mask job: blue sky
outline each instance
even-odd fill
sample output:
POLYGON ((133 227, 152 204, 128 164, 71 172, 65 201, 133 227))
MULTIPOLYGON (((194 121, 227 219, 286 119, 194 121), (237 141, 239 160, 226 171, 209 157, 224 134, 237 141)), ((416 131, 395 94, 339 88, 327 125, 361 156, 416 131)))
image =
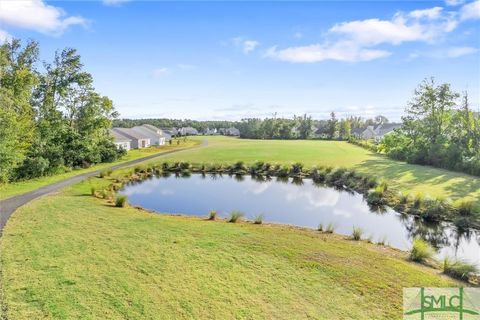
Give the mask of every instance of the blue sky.
POLYGON ((276 113, 282 116, 307 113, 318 119, 327 118, 330 111, 336 111, 340 116, 357 115, 369 117, 380 113, 398 121, 415 87, 425 78, 432 76, 439 82, 449 82, 458 91, 468 90, 472 104, 476 110, 480 104, 480 1, 401 1, 338 2, 328 1, 292 2, 236 2, 226 1, 204 2, 124 1, 76 1, 0 0, 0 42, 12 37, 39 40, 41 47, 41 58, 50 61, 56 49, 69 46, 77 48, 83 59, 85 69, 94 75, 96 89, 113 100, 122 117, 154 117, 237 120, 246 117, 265 117, 276 113))

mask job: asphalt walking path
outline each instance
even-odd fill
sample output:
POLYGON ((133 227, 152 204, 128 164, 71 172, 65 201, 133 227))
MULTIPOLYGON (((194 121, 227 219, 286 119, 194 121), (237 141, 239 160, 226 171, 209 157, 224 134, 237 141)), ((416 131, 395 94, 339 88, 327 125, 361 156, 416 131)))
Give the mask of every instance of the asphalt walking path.
MULTIPOLYGON (((33 191, 6 199, 0 201, 0 235, 6 223, 15 210, 34 199, 39 197, 56 191, 64 187, 78 183, 87 178, 97 175, 101 172, 107 170, 115 170, 131 166, 142 162, 148 160, 165 156, 170 154, 194 149, 198 147, 191 148, 187 148, 168 151, 133 160, 106 168, 78 175, 74 177, 66 179, 56 183, 42 187, 33 191)), ((208 141, 204 140, 200 147, 204 147, 208 145, 208 141)))

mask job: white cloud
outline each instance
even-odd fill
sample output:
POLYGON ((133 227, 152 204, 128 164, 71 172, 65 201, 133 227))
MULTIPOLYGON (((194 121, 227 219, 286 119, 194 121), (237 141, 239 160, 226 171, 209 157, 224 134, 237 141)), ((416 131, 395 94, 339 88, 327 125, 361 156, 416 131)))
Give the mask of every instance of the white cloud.
POLYGON ((479 49, 472 47, 462 46, 464 47, 453 47, 445 48, 437 50, 431 50, 424 52, 414 52, 409 55, 409 59, 413 59, 425 57, 426 58, 440 59, 449 58, 456 58, 473 54, 479 52, 479 49))
POLYGON ((2 44, 6 42, 11 40, 12 38, 12 37, 9 33, 5 31, 0 29, 0 44, 2 44))
POLYGON ((384 50, 368 49, 362 48, 351 42, 346 41, 342 42, 338 42, 332 45, 326 45, 316 44, 307 46, 295 47, 279 50, 275 47, 270 48, 265 55, 274 59, 296 63, 307 63, 318 62, 326 60, 332 60, 353 62, 358 61, 368 61, 389 56, 391 53, 384 50))
POLYGON ((448 6, 456 6, 464 3, 464 0, 445 0, 445 4, 448 6))
POLYGON ((371 19, 342 22, 334 25, 328 30, 324 42, 305 46, 290 47, 283 49, 279 49, 275 46, 266 51, 265 56, 284 61, 299 63, 309 63, 327 60, 347 61, 351 62, 360 61, 368 61, 391 56, 391 52, 383 47, 379 48, 376 46, 399 45, 405 42, 419 42, 434 43, 456 28, 458 24, 457 14, 450 12, 446 12, 440 7, 426 8, 405 13, 398 13, 388 20, 383 20, 375 18, 371 19))
POLYGON ((433 7, 433 8, 417 10, 415 10, 409 13, 409 16, 415 18, 419 19, 424 18, 433 20, 439 18, 443 9, 442 7, 433 7))
POLYGON ((467 55, 473 54, 479 51, 478 50, 478 49, 471 47, 454 47, 448 49, 447 52, 446 56, 450 58, 455 58, 467 55))
POLYGON ((153 71, 153 75, 155 78, 159 78, 164 76, 168 74, 169 73, 169 69, 165 67, 161 67, 163 68, 158 68, 154 70, 153 71))
POLYGON ((303 35, 301 32, 297 32, 293 34, 294 38, 299 39, 300 39, 304 36, 303 35))
POLYGON ((426 14, 427 10, 419 10, 412 16, 412 11, 407 17, 403 14, 397 14, 390 20, 368 19, 342 23, 334 26, 329 30, 330 33, 339 34, 352 40, 362 45, 376 45, 384 43, 397 45, 409 41, 418 41, 431 42, 437 39, 446 33, 453 31, 457 25, 456 20, 449 14, 438 16, 434 19, 426 19, 430 21, 420 21, 426 14))
POLYGON ((67 16, 65 12, 59 7, 48 5, 41 0, 24 0, 20 1, 0 1, 0 22, 10 26, 34 30, 43 33, 55 35, 60 35, 69 27, 75 25, 79 25, 84 27, 88 24, 87 20, 79 16, 67 16))
POLYGON ((247 40, 243 42, 243 51, 246 55, 247 54, 251 52, 254 51, 259 44, 259 42, 252 40, 247 40))
POLYGON ((261 44, 257 41, 253 40, 245 39, 241 37, 235 37, 237 38, 232 38, 232 43, 237 47, 241 48, 244 54, 248 54, 253 51, 261 44))
POLYGON ((476 0, 463 6, 460 11, 460 20, 464 21, 465 20, 469 20, 480 19, 480 0, 476 0))
POLYGON ((119 5, 130 1, 132 0, 102 0, 102 2, 104 5, 111 6, 119 5))

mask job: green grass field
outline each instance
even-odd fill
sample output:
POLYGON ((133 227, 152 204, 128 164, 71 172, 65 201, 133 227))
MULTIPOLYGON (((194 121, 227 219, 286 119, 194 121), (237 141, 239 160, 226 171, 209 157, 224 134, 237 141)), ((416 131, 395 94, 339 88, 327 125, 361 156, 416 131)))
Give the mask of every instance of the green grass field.
POLYGON ((116 208, 106 202, 89 196, 90 186, 98 184, 105 180, 94 178, 63 191, 59 194, 42 198, 19 209, 8 223, 1 241, 1 268, 4 310, 8 319, 310 319, 401 319, 402 288, 424 286, 453 286, 459 283, 439 275, 438 271, 406 261, 405 253, 378 245, 354 241, 340 236, 283 226, 226 223, 209 221, 199 218, 170 216, 153 214, 133 208, 116 208))
MULTIPOLYGON (((197 149, 166 157, 168 159, 179 161, 202 162, 221 162, 230 163, 240 160, 251 162, 258 160, 275 163, 287 163, 300 162, 307 166, 323 165, 328 166, 354 168, 360 172, 367 173, 387 180, 390 187, 399 191, 415 194, 420 192, 433 197, 442 197, 449 198, 454 201, 460 199, 476 201, 480 206, 480 178, 464 174, 426 166, 413 165, 393 160, 381 155, 373 153, 360 147, 341 141, 315 141, 295 140, 291 141, 271 140, 249 140, 221 137, 208 137, 209 144, 207 148, 197 149)), ((204 139, 202 136, 195 139, 204 139)))
MULTIPOLYGON (((2 311, 5 319, 213 319, 401 319, 402 287, 454 286, 460 284, 441 275, 437 270, 406 261, 406 253, 378 245, 349 240, 345 237, 285 226, 241 224, 206 221, 205 219, 152 214, 132 207, 120 208, 89 195, 92 185, 98 189, 110 183, 105 179, 93 178, 54 194, 34 201, 18 209, 6 225, 0 244, 2 311)), ((399 190, 420 191, 433 195, 442 195, 457 199, 464 198, 479 199, 479 179, 466 175, 393 161, 344 142, 312 141, 254 141, 212 136, 207 147, 183 151, 152 162, 165 160, 199 162, 265 161, 283 163, 301 162, 308 166, 323 165, 353 167, 360 171, 386 178, 391 186, 399 190)))
POLYGON ((9 184, 0 184, 0 200, 8 198, 35 190, 41 187, 48 185, 85 173, 103 169, 107 169, 112 166, 151 155, 164 152, 175 149, 189 147, 197 145, 198 141, 191 140, 186 142, 182 142, 179 146, 175 145, 167 145, 159 147, 154 146, 149 148, 130 150, 123 158, 111 163, 103 163, 84 169, 74 170, 60 174, 22 181, 9 184))

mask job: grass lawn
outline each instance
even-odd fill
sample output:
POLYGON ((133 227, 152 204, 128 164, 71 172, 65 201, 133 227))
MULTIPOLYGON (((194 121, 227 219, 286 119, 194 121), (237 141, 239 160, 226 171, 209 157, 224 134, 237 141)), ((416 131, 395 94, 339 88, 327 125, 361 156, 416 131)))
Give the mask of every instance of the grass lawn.
MULTIPOLYGON (((22 207, 14 214, 4 230, 0 245, 3 312, 10 319, 198 319, 401 319, 402 287, 454 286, 459 284, 439 275, 437 271, 405 260, 405 253, 377 245, 353 241, 340 236, 283 226, 240 224, 207 221, 199 218, 158 215, 132 208, 116 208, 104 201, 90 196, 90 187, 107 183, 105 179, 93 178, 52 195, 41 198, 22 207)), ((352 147, 341 144, 329 148, 330 152, 337 153, 352 147)), ((211 160, 218 147, 213 145, 208 157, 197 151, 191 152, 211 160)), ((247 142, 239 149, 256 150, 255 143, 247 142)), ((265 152, 261 147, 257 154, 244 156, 251 160, 265 152)), ((366 160, 374 157, 354 148, 366 160)), ((305 151, 313 162, 316 153, 305 151)), ((301 145, 321 145, 313 141, 301 145)), ((301 158, 306 163, 310 163, 306 156, 301 158)), ((270 146, 276 143, 260 142, 270 146)))
MULTIPOLYGON (((313 141, 297 140, 291 141, 269 140, 249 140, 221 137, 208 137, 208 148, 196 149, 164 158, 179 161, 202 162, 223 162, 230 163, 240 160, 251 162, 258 160, 275 163, 287 163, 300 162, 307 166, 322 165, 326 166, 355 168, 356 170, 386 179, 391 189, 415 194, 420 192, 433 197, 443 197, 455 200, 463 199, 476 201, 480 206, 480 178, 468 175, 426 166, 413 165, 398 161, 392 160, 384 156, 376 154, 357 146, 341 141, 313 141)), ((195 139, 205 139, 198 137, 195 139)))
POLYGON ((65 179, 89 172, 108 168, 112 166, 158 153, 162 153, 173 149, 190 147, 198 144, 200 140, 187 140, 187 142, 182 142, 178 147, 176 144, 161 146, 155 146, 148 148, 130 150, 123 158, 111 163, 103 163, 84 169, 74 170, 56 175, 43 177, 9 184, 0 184, 0 200, 32 191, 41 187, 55 183, 65 179))

